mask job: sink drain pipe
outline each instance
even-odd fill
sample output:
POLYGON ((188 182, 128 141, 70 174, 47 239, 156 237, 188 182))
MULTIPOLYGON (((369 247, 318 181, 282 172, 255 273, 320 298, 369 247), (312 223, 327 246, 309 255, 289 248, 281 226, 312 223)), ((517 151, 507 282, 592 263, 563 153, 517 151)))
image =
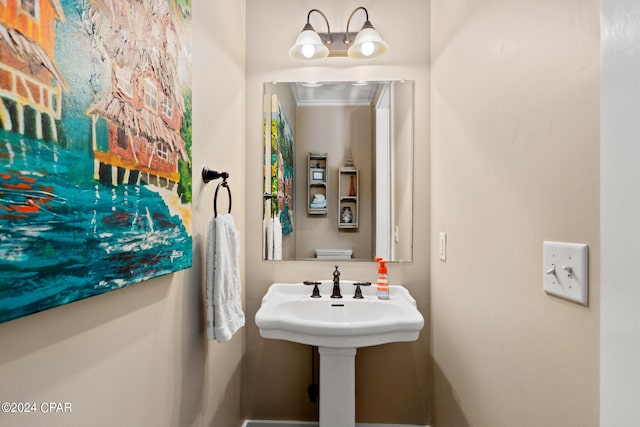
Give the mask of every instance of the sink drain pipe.
POLYGON ((308 386, 307 391, 309 398, 312 403, 317 403, 318 399, 319 391, 319 386, 316 381, 315 370, 316 372, 315 366, 316 368, 315 355, 317 350, 317 346, 311 346, 311 351, 312 355, 311 362, 311 384, 308 386))

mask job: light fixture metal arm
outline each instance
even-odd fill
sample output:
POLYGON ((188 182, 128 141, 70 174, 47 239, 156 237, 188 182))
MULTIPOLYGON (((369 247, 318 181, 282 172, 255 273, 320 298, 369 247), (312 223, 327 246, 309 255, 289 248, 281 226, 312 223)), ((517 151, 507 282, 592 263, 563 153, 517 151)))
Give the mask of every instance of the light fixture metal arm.
POLYGON ((358 10, 363 10, 365 13, 365 22, 362 28, 373 28, 373 27, 369 20, 368 12, 366 8, 362 6, 360 6, 353 10, 348 19, 346 27, 345 36, 345 44, 348 44, 347 45, 353 41, 348 39, 349 35, 349 28, 351 20, 355 14, 358 10))
POLYGON ((316 12, 320 14, 324 19, 326 23, 327 27, 327 33, 329 37, 329 41, 327 43, 331 43, 331 34, 330 27, 328 19, 324 13, 318 9, 312 9, 308 12, 307 21, 307 26, 311 27, 312 30, 312 28, 310 22, 310 17, 312 13, 312 12, 316 12))

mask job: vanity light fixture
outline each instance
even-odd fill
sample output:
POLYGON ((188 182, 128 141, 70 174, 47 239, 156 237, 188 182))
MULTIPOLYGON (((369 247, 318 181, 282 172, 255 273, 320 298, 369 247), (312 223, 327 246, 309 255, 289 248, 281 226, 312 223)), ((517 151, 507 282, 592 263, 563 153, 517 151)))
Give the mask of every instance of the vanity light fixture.
POLYGON ((372 59, 383 55, 388 49, 388 44, 382 39, 380 35, 370 22, 367 9, 363 7, 358 7, 350 15, 347 22, 346 32, 331 33, 327 17, 319 9, 312 9, 308 12, 306 24, 289 51, 291 57, 302 60, 315 60, 330 57, 342 57, 347 56, 358 59, 372 59), (324 19, 327 26, 327 33, 317 33, 310 23, 310 17, 313 12, 319 13, 324 19), (365 12, 365 21, 359 32, 349 32, 349 25, 355 13, 360 10, 365 12))

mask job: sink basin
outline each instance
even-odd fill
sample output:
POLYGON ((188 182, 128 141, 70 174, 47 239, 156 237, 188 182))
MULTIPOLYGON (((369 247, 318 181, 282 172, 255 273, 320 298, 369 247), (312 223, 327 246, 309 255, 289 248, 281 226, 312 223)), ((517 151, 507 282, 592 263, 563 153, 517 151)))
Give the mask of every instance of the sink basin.
POLYGON ((415 301, 404 286, 390 285, 390 299, 381 301, 377 298, 375 285, 362 288, 364 299, 353 299, 355 288, 352 281, 341 281, 341 299, 330 298, 333 285, 332 281, 322 281, 319 287, 322 298, 311 298, 313 286, 306 286, 301 283, 273 283, 263 298, 261 306, 256 315, 255 319, 261 335, 266 338, 279 339, 322 347, 345 348, 354 348, 377 345, 385 343, 416 340, 424 324, 424 318, 417 309, 415 301))

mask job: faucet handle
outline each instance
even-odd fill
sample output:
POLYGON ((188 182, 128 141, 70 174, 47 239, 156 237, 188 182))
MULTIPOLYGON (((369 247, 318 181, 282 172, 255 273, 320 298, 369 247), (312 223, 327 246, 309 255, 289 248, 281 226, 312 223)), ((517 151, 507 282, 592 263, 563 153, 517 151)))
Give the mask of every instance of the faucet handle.
POLYGON ((360 286, 370 286, 371 284, 371 282, 354 282, 353 285, 356 286, 356 290, 353 298, 356 299, 362 299, 364 298, 362 294, 362 292, 360 286))
POLYGON ((319 285, 322 283, 318 281, 304 281, 303 284, 308 286, 313 284, 314 288, 312 292, 311 298, 321 298, 321 297, 318 286, 319 285))

